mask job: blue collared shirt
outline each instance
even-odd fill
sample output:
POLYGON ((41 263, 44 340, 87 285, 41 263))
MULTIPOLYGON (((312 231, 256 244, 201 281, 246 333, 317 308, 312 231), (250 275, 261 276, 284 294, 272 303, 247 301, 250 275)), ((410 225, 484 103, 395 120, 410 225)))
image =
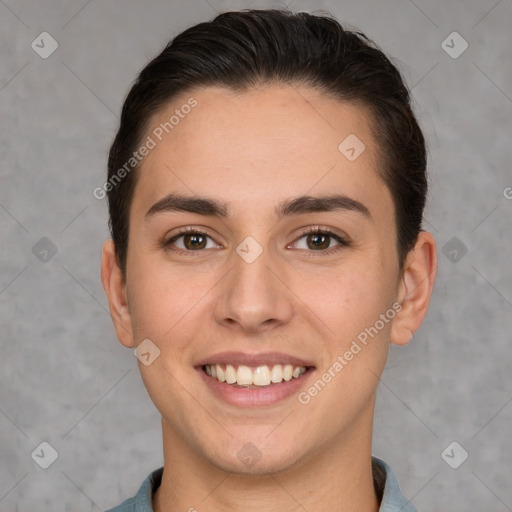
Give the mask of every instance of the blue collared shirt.
MULTIPOLYGON (((415 506, 402 495, 396 478, 390 466, 382 460, 372 456, 372 462, 375 486, 378 495, 382 495, 379 512, 418 512, 415 506)), ((144 481, 135 496, 126 500, 117 507, 108 510, 105 512, 153 512, 152 503, 152 497, 154 492, 160 484, 163 472, 163 468, 159 468, 151 473, 144 481)))

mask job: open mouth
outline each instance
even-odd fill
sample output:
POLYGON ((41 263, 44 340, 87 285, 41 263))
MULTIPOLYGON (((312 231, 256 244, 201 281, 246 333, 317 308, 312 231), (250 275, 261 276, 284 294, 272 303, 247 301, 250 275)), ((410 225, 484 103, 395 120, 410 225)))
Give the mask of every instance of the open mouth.
POLYGON ((290 364, 285 364, 263 365, 253 367, 244 365, 228 364, 207 364, 202 366, 202 370, 210 377, 222 383, 228 384, 234 387, 240 387, 254 389, 271 386, 302 377, 311 368, 307 366, 298 366, 290 364))

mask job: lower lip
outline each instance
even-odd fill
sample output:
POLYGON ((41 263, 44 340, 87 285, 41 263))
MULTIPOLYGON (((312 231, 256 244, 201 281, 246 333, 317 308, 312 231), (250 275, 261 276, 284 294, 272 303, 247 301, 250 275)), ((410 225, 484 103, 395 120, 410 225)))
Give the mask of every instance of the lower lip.
POLYGON ((226 402, 236 406, 245 407, 272 405, 291 397, 296 394, 309 378, 313 372, 311 367, 301 376, 297 378, 293 378, 289 381, 284 381, 259 388, 249 388, 239 387, 225 383, 222 383, 216 379, 208 376, 200 366, 198 370, 203 380, 207 386, 213 393, 226 402))

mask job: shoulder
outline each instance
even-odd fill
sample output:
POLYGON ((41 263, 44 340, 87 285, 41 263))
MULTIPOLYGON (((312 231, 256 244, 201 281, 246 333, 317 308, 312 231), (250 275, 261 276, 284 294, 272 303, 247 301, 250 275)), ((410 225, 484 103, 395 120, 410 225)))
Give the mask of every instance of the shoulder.
POLYGON ((375 488, 378 496, 381 501, 379 512, 418 512, 417 508, 408 500, 403 496, 396 477, 390 466, 384 461, 372 456, 372 464, 375 488))
POLYGON ((124 501, 119 505, 106 511, 107 512, 153 512, 152 505, 152 497, 154 492, 158 487, 160 485, 163 472, 163 466, 148 475, 140 487, 136 495, 124 501))
POLYGON ((113 508, 106 510, 106 512, 134 512, 136 511, 135 506, 135 497, 133 497, 124 501, 124 502, 117 506, 113 508))

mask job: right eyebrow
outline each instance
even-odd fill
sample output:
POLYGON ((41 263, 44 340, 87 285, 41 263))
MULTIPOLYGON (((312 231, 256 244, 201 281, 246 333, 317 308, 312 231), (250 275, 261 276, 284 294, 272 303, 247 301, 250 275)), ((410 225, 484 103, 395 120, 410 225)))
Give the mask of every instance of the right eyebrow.
POLYGON ((202 197, 195 197, 171 193, 152 205, 145 215, 146 220, 158 213, 179 211, 193 213, 201 215, 219 217, 224 218, 228 218, 228 210, 225 204, 213 199, 202 197))

